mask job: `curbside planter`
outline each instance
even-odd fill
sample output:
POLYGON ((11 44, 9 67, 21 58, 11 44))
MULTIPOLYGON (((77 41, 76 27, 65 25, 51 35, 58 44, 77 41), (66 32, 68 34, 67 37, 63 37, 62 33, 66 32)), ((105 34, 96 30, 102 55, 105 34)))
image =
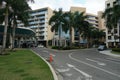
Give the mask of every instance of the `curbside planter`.
POLYGON ((54 69, 53 68, 50 64, 50 63, 47 62, 47 61, 34 51, 32 50, 30 50, 38 56, 45 61, 45 64, 46 62, 49 67, 53 75, 54 80, 58 80, 58 78, 56 74, 54 69))

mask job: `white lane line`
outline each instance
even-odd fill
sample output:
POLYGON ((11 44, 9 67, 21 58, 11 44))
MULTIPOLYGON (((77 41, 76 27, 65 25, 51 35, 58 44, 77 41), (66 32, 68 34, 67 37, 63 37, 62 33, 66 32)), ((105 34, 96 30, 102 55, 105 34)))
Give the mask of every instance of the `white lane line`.
POLYGON ((66 72, 71 70, 68 68, 66 69, 57 69, 58 72, 66 72))
POLYGON ((85 76, 85 80, 92 80, 92 76, 86 73, 81 70, 80 70, 73 65, 67 63, 68 67, 72 68, 80 73, 84 76, 85 76))
POLYGON ((86 60, 97 63, 98 65, 105 66, 106 64, 102 62, 97 61, 92 59, 86 58, 86 60))
POLYGON ((69 77, 73 75, 74 74, 69 73, 65 73, 65 75, 69 77))
MULTIPOLYGON (((45 50, 42 52, 49 53, 48 51, 45 50)), ((57 56, 55 55, 50 53, 53 57, 57 56)))
POLYGON ((120 64, 119 62, 117 62, 107 59, 95 58, 102 61, 106 61, 111 62, 116 64, 120 64))
POLYGON ((93 68, 95 68, 102 71, 112 75, 120 78, 120 75, 109 71, 98 67, 91 64, 85 62, 72 57, 72 53, 70 53, 69 56, 69 58, 80 63, 82 63, 93 68))
POLYGON ((49 52, 45 50, 42 52, 44 52, 48 53, 49 52))
POLYGON ((82 74, 84 74, 85 78, 85 80, 92 80, 92 76, 91 76, 84 72, 74 67, 73 69, 74 69, 82 74))
POLYGON ((51 54, 54 58, 56 55, 52 54, 51 54))

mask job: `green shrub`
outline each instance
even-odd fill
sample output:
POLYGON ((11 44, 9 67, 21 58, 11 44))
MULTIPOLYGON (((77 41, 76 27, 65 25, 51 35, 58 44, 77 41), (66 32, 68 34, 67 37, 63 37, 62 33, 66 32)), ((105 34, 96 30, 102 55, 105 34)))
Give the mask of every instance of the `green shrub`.
POLYGON ((58 49, 58 46, 52 46, 52 49, 58 49))
POLYGON ((56 46, 52 46, 52 49, 57 49, 62 50, 64 48, 62 47, 56 46))
POLYGON ((112 51, 119 52, 120 52, 120 48, 112 48, 112 51))
POLYGON ((65 50, 78 49, 84 49, 84 47, 80 48, 80 47, 71 46, 73 47, 67 46, 65 47, 53 46, 52 49, 65 50))
POLYGON ((63 47, 63 50, 70 50, 72 48, 68 46, 67 47, 63 47))

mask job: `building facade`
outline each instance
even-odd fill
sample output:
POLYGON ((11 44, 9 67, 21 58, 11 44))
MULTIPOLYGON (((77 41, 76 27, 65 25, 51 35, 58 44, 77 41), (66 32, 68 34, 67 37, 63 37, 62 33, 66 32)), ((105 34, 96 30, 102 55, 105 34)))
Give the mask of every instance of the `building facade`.
MULTIPOLYGON (((77 43, 81 43, 79 42, 79 36, 77 33, 74 29, 72 29, 72 36, 74 36, 74 37, 72 37, 72 43, 76 43, 77 44, 77 43)), ((71 12, 73 12, 73 13, 77 11, 81 13, 81 12, 84 12, 85 15, 86 15, 86 8, 83 7, 72 7, 70 9, 71 12)), ((80 40, 81 42, 82 40, 80 40)), ((81 38, 81 39, 83 39, 81 38)))
POLYGON ((102 19, 103 11, 98 11, 98 16, 97 14, 98 18, 98 26, 100 30, 104 30, 105 32, 106 28, 105 23, 105 19, 103 17, 102 19))
MULTIPOLYGON (((58 32, 57 35, 53 32, 51 32, 51 27, 48 23, 50 18, 53 14, 53 10, 48 7, 44 8, 43 8, 35 10, 30 11, 30 15, 29 24, 28 28, 29 27, 35 31, 36 33, 36 37, 38 41, 38 44, 42 44, 42 45, 46 46, 49 40, 52 40, 54 41, 51 41, 53 42, 51 43, 55 45, 59 45, 58 43, 59 41, 58 36, 58 32), (54 40, 53 39, 56 39, 54 40)), ((84 12, 84 14, 88 16, 87 21, 91 24, 92 24, 93 27, 103 29, 101 28, 103 25, 102 18, 100 18, 100 15, 103 14, 99 12, 99 14, 97 15, 89 13, 86 13, 86 8, 82 7, 71 7, 70 10, 72 12, 78 11, 79 12, 84 12), (102 22, 99 22, 100 21, 102 22)), ((87 43, 87 41, 82 39, 82 37, 80 41, 79 40, 78 36, 75 30, 73 28, 72 30, 72 36, 75 36, 73 37, 72 38, 72 43, 87 43)), ((64 37, 64 34, 62 38, 64 45, 66 41, 66 37, 64 37)), ((24 26, 21 22, 17 22, 20 23, 17 25, 21 27, 24 26)), ((69 33, 66 34, 69 35, 69 33)), ((69 38, 68 36, 67 38, 69 38)))
MULTIPOLYGON (((29 43, 30 41, 32 46, 32 43, 36 43, 35 42, 34 36, 35 38, 35 32, 31 29, 23 27, 18 27, 20 28, 16 28, 15 35, 14 47, 17 48, 23 48, 21 47, 26 48, 31 46, 29 45, 28 47, 27 43, 28 44, 27 42, 29 39, 29 43), (26 45, 27 46, 23 46, 24 42, 26 45)), ((11 47, 13 46, 11 45, 13 41, 12 40, 13 38, 11 34, 13 33, 11 32, 12 28, 10 27, 8 27, 7 36, 6 41, 7 39, 6 47, 12 48, 11 47)), ((0 25, 0 44, 1 46, 3 41, 4 27, 6 25, 0 25)))
MULTIPOLYGON (((86 19, 91 25, 93 27, 97 28, 101 30, 105 30, 106 29, 104 25, 104 19, 102 17, 102 13, 104 12, 100 11, 99 11, 97 15, 89 13, 86 13, 86 8, 82 7, 71 7, 70 11, 71 9, 71 12, 79 11, 80 12, 84 12, 87 17, 87 19, 86 19)), ((72 35, 74 36, 72 40, 74 44, 75 43, 86 44, 87 42, 87 40, 82 38, 81 36, 80 40, 79 42, 79 38, 77 37, 79 37, 76 31, 74 30, 73 29, 73 34, 72 35)), ((101 40, 104 42, 105 40, 106 39, 101 40)))
MULTIPOLYGON (((106 32, 106 43, 108 47, 113 47, 119 44, 120 41, 118 37, 120 36, 120 22, 117 23, 119 24, 115 27, 111 29, 108 29, 107 27, 106 32)), ((112 6, 119 4, 120 6, 120 0, 108 0, 105 2, 106 8, 114 7, 112 6)))
MULTIPOLYGON (((30 13, 29 26, 27 27, 29 27, 35 31, 36 33, 36 37, 39 45, 40 44, 46 46, 48 45, 48 41, 52 39, 53 39, 53 37, 54 33, 52 32, 51 31, 51 27, 48 22, 49 22, 50 17, 53 15, 53 10, 48 7, 44 8, 43 8, 35 10, 30 11, 30 13)), ((21 27, 24 26, 20 21, 18 25, 19 26, 21 27)))
POLYGON ((93 27, 98 28, 99 28, 98 23, 98 16, 94 14, 88 13, 87 14, 86 12, 87 20, 93 27))

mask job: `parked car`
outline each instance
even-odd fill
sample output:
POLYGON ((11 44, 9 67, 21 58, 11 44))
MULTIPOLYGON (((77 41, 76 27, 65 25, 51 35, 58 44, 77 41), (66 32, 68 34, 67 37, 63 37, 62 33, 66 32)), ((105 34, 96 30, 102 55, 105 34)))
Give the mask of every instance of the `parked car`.
POLYGON ((102 51, 107 49, 108 48, 104 45, 99 45, 98 48, 99 51, 102 51))

